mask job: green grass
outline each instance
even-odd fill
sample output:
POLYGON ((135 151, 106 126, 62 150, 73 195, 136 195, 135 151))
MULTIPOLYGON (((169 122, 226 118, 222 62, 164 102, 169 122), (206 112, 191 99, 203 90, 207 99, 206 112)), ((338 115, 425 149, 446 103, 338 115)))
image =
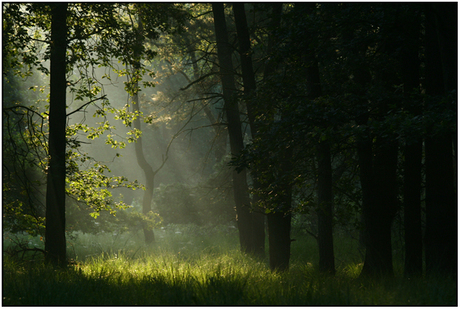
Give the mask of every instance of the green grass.
MULTIPOLYGON (((69 241, 69 255, 76 262, 65 271, 46 267, 40 261, 22 262, 4 255, 3 266, 3 305, 46 305, 70 305, 74 306, 89 305, 383 305, 456 305, 457 290, 455 281, 439 278, 409 280, 397 278, 378 281, 362 280, 358 278, 362 263, 356 251, 349 252, 337 245, 343 252, 337 262, 337 275, 333 277, 320 274, 316 271, 317 257, 316 243, 307 236, 299 236, 293 244, 291 271, 284 273, 274 273, 269 270, 266 260, 258 260, 243 254, 238 249, 237 231, 225 229, 201 229, 195 226, 173 226, 156 232, 157 242, 151 246, 142 245, 142 235, 116 235, 105 233, 96 236, 92 235, 76 234, 69 241)), ((344 240, 342 246, 350 247, 344 240)), ((8 243, 4 238, 4 247, 8 243)))

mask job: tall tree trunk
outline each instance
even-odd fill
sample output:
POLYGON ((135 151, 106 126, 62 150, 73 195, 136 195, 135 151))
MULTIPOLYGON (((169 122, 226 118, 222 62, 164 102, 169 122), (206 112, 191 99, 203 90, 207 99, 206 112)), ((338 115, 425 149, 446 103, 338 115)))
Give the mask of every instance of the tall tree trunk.
MULTIPOLYGON (((406 139, 406 144, 404 148, 404 164, 403 162, 404 176, 403 198, 404 208, 405 264, 404 271, 406 277, 421 275, 423 270, 422 256, 423 252, 422 226, 421 219, 421 188, 422 178, 421 174, 422 164, 422 142, 420 137, 413 137, 408 136, 406 139)), ((419 92, 420 77, 419 73, 420 61, 418 56, 419 50, 420 18, 420 11, 411 16, 407 16, 403 23, 404 34, 407 39, 403 44, 401 63, 402 76, 404 88, 405 109, 414 116, 421 114, 422 101, 412 99, 412 95, 419 92)))
POLYGON ((365 128, 361 136, 357 136, 357 146, 358 160, 360 168, 360 180, 363 197, 362 208, 362 212, 364 227, 364 240, 366 248, 365 260, 361 276, 393 276, 393 270, 392 261, 391 230, 392 222, 397 209, 397 190, 396 175, 398 146, 391 136, 385 138, 378 135, 374 146, 373 137, 367 125, 367 115, 357 118, 357 123, 365 128))
MULTIPOLYGON (((138 164, 144 172, 145 178, 145 189, 142 202, 142 213, 147 216, 151 210, 151 202, 153 197, 154 183, 154 178, 155 174, 151 166, 146 159, 143 150, 142 136, 140 136, 135 143, 135 151, 138 164)), ((133 66, 134 70, 133 74, 136 81, 134 86, 135 90, 135 94, 132 96, 133 110, 138 113, 140 112, 140 105, 138 93, 138 84, 136 75, 140 74, 140 55, 135 52, 135 61, 133 66)), ((153 229, 144 226, 143 230, 145 242, 147 244, 153 243, 155 241, 153 229)), ((140 18, 138 18, 138 33, 137 44, 142 44, 142 23, 140 18)), ((141 131, 140 119, 137 116, 133 123, 135 129, 141 131)), ((140 51, 140 46, 135 49, 140 51)))
POLYGON ((317 213, 318 221, 318 232, 319 262, 319 267, 320 271, 328 273, 335 274, 335 267, 333 243, 333 212, 332 171, 330 145, 327 140, 319 143, 317 151, 318 165, 318 204, 319 204, 317 213))
MULTIPOLYGON (((224 101, 224 108, 228 124, 228 130, 230 142, 230 147, 232 156, 236 156, 240 154, 244 147, 239 110, 236 95, 236 91, 233 73, 232 52, 232 48, 228 41, 228 36, 223 3, 212 3, 212 8, 214 16, 214 22, 217 45, 218 57, 220 68, 220 75, 222 84, 224 101)), ((246 169, 238 172, 234 168, 233 173, 233 185, 234 197, 237 215, 237 220, 241 250, 247 253, 251 253, 256 252, 256 248, 253 248, 251 238, 252 228, 251 223, 251 216, 249 207, 250 203, 246 174, 246 169)))
MULTIPOLYGON (((269 255, 270 267, 272 271, 285 271, 289 269, 291 242, 290 234, 291 228, 291 217, 292 189, 289 175, 292 169, 291 162, 293 154, 293 148, 291 146, 283 150, 282 159, 280 171, 283 171, 283 175, 279 175, 283 180, 284 184, 281 184, 279 193, 282 197, 278 203, 282 203, 276 207, 276 210, 267 214, 268 237, 269 247, 269 255)), ((283 3, 271 3, 271 10, 270 34, 268 40, 268 46, 267 51, 269 55, 276 47, 275 33, 281 22, 283 3)), ((265 63, 263 74, 264 80, 268 80, 276 70, 277 62, 270 59, 265 63)))
POLYGON ((291 229, 291 216, 292 192, 291 177, 289 176, 292 170, 292 165, 293 147, 291 146, 284 149, 281 156, 280 169, 284 173, 278 177, 280 177, 279 193, 276 194, 282 197, 278 201, 279 204, 274 211, 270 212, 267 216, 267 221, 269 237, 269 263, 271 271, 287 271, 289 268, 291 241, 290 233, 291 229))
MULTIPOLYGON (((239 45, 239 51, 243 78, 244 92, 252 138, 255 138, 258 131, 255 124, 256 111, 250 101, 251 97, 255 94, 256 86, 256 82, 252 65, 251 46, 244 5, 244 3, 233 3, 233 10, 237 32, 239 45)), ((251 242, 256 251, 254 252, 256 256, 264 257, 265 253, 265 217, 263 211, 256 206, 258 201, 258 196, 254 195, 252 202, 252 208, 251 219, 252 223, 251 242)), ((255 189, 260 188, 257 175, 253 170, 251 173, 253 181, 253 185, 255 189)))
MULTIPOLYGON (((267 54, 271 54, 276 47, 277 43, 275 36, 276 30, 280 27, 282 15, 283 3, 279 2, 271 2, 271 11, 270 32, 268 40, 267 50, 267 54)), ((277 63, 274 59, 270 58, 266 62, 263 70, 263 76, 264 80, 268 78, 271 74, 275 72, 277 63)))
MULTIPOLYGON (((317 238, 319 250, 319 267, 320 271, 332 274, 335 274, 335 262, 333 244, 333 193, 332 189, 333 183, 331 160, 330 141, 330 137, 326 137, 325 141, 319 141, 316 151, 316 156, 318 160, 318 185, 317 189, 318 199, 318 208, 317 212, 318 222, 318 238, 317 238)), ((308 48, 303 51, 303 61, 307 67, 305 71, 308 99, 314 100, 322 95, 319 67, 314 50, 308 48)), ((313 14, 315 7, 315 3, 310 2, 302 4, 296 3, 295 7, 298 11, 308 15, 313 14)), ((312 40, 314 34, 307 27, 304 32, 308 39, 312 40)), ((328 124, 320 124, 324 130, 328 124)))
POLYGON ((65 163, 66 141, 66 53, 67 25, 66 21, 67 13, 67 3, 55 3, 51 5, 51 41, 50 74, 50 100, 49 123, 49 157, 46 194, 46 206, 45 259, 47 263, 62 266, 66 264, 65 210, 65 186, 66 168, 65 163))
POLYGON ((248 29, 246 16, 245 12, 244 3, 233 3, 233 10, 238 38, 239 49, 239 53, 241 61, 241 66, 243 81, 245 98, 247 102, 248 115, 250 128, 253 135, 257 132, 254 122, 256 114, 252 104, 247 101, 254 93, 256 89, 256 82, 252 63, 251 48, 250 38, 248 29))
POLYGON ((374 179, 372 183, 373 187, 371 191, 374 196, 372 204, 368 204, 364 211, 366 234, 366 254, 362 274, 364 276, 393 275, 391 236, 391 230, 392 222, 397 210, 397 190, 396 175, 398 147, 396 142, 390 138, 377 137, 375 146, 373 175, 374 179))
POLYGON ((267 214, 267 222, 269 231, 269 235, 268 239, 269 243, 269 263, 271 271, 285 271, 289 269, 290 251, 290 245, 291 241, 290 237, 291 223, 291 212, 276 212, 267 214))
MULTIPOLYGON (((446 130, 437 132, 430 128, 425 141, 426 187, 426 220, 425 243, 426 273, 431 274, 438 273, 456 275, 457 267, 457 211, 455 193, 452 132, 446 130)), ((426 4, 426 93, 430 96, 427 105, 427 109, 439 109, 439 104, 443 104, 434 96, 446 95, 456 88, 456 75, 451 72, 456 69, 456 31, 457 3, 447 4, 426 4)), ((455 105, 449 102, 442 107, 447 110, 451 109, 455 113, 455 105)))
MULTIPOLYGON (((358 160, 360 168, 360 180, 362 192, 362 217, 364 228, 364 241, 366 248, 365 258, 361 277, 393 276, 391 233, 392 222, 397 209, 397 189, 396 176, 398 145, 391 133, 380 132, 372 133, 368 125, 369 113, 366 99, 359 103, 363 107, 356 117, 357 125, 363 128, 362 132, 356 137, 358 160)), ((361 89, 357 94, 365 98, 367 88, 372 79, 368 68, 361 66, 354 70, 354 79, 361 89)), ((374 80, 385 87, 389 87, 395 75, 391 69, 384 72, 376 72, 374 80)), ((379 114, 374 116, 379 120, 384 120, 389 110, 389 100, 380 100, 378 108, 379 114)), ((364 50, 360 47, 352 47, 357 58, 362 58, 364 64, 364 50)), ((347 39, 353 39, 353 33, 346 33, 347 39)), ((383 45, 382 49, 389 49, 390 47, 383 45)))
POLYGON ((423 270, 422 259, 423 248, 422 237, 421 210, 421 183, 422 179, 421 175, 422 145, 421 141, 416 141, 411 144, 406 145, 404 149, 405 158, 404 163, 404 186, 403 190, 404 208, 405 252, 405 265, 404 270, 405 276, 421 275, 423 270))
MULTIPOLYGON (((147 161, 144 155, 142 137, 139 137, 135 144, 135 150, 137 162, 143 171, 145 176, 145 190, 143 195, 142 206, 142 213, 147 216, 151 210, 151 203, 153 196, 154 182, 154 178, 155 174, 151 166, 147 161)), ((155 241, 153 229, 144 226, 143 230, 144 234, 145 242, 147 244, 153 243, 155 241)), ((133 108, 135 112, 139 112, 139 100, 137 92, 132 98, 133 108)), ((133 122, 135 129, 141 130, 140 120, 138 116, 133 122)))

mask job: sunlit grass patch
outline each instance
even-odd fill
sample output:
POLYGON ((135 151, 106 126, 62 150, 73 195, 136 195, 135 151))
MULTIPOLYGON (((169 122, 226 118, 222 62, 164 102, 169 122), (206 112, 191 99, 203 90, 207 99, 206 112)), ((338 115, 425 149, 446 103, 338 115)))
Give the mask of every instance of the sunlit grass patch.
POLYGON ((350 263, 345 266, 339 270, 337 275, 345 277, 354 278, 352 279, 358 278, 360 274, 364 264, 363 262, 359 263, 350 263))
POLYGON ((3 276, 3 305, 44 305, 48 306, 119 305, 268 305, 311 305, 315 306, 364 305, 456 305, 456 282, 445 278, 417 279, 406 280, 401 277, 382 280, 364 280, 358 277, 363 265, 354 255, 341 255, 336 276, 322 274, 317 270, 316 249, 309 241, 304 249, 301 245, 302 238, 295 246, 289 272, 271 272, 268 266, 268 259, 258 259, 242 253, 239 249, 237 233, 226 232, 224 228, 214 230, 192 226, 186 227, 188 233, 176 233, 182 227, 174 226, 156 232, 157 240, 155 244, 145 246, 142 235, 125 233, 120 235, 107 234, 92 235, 78 234, 73 240, 75 262, 65 270, 55 269, 35 263, 20 262, 4 255, 3 276), (306 258, 299 252, 310 252, 306 258), (95 250, 96 254, 90 254, 91 250, 95 250))

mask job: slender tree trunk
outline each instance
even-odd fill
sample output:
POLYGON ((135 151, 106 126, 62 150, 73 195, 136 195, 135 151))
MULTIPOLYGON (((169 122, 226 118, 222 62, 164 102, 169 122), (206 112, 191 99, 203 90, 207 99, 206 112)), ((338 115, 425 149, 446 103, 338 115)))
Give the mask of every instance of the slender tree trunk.
MULTIPOLYGON (((282 2, 271 2, 271 11, 270 34, 268 40, 267 52, 269 56, 276 47, 277 43, 275 36, 276 30, 280 27, 281 23, 283 4, 282 2)), ((273 59, 268 59, 265 64, 263 72, 263 76, 264 80, 270 77, 270 75, 276 70, 277 62, 273 59)))
POLYGON ((277 180, 279 184, 275 190, 279 190, 279 192, 274 194, 279 197, 278 201, 279 205, 274 205, 275 210, 267 214, 267 219, 269 247, 269 251, 270 269, 273 271, 285 271, 289 269, 290 251, 291 239, 290 235, 291 227, 291 222, 292 188, 291 179, 292 167, 293 148, 291 145, 282 151, 280 166, 281 174, 277 180))
MULTIPOLYGON (((250 38, 248 29, 244 3, 233 3, 233 10, 237 31, 239 46, 239 51, 243 78, 244 92, 252 138, 255 138, 258 131, 255 124, 256 111, 250 101, 251 97, 255 94, 256 84, 252 63, 250 38)), ((254 195, 252 202, 252 210, 251 217, 252 225, 251 242, 257 256, 264 257, 265 253, 265 217, 263 211, 256 206, 259 199, 257 195, 254 195)), ((255 189, 260 188, 257 175, 253 170, 251 173, 253 181, 253 185, 255 189)))
POLYGON ((241 65, 244 89, 244 94, 246 99, 248 112, 249 124, 253 135, 256 134, 257 130, 254 123, 256 112, 252 105, 247 101, 254 93, 256 89, 256 82, 252 63, 251 48, 250 40, 244 4, 245 3, 233 3, 233 10, 238 38, 240 59, 241 59, 241 65))
MULTIPOLYGON (((404 182, 403 193, 404 209, 405 265, 404 272, 406 277, 421 275, 423 270, 422 256, 423 252, 423 247, 421 215, 421 202, 422 178, 421 174, 422 164, 422 140, 418 137, 407 137, 404 149, 404 182)), ((421 115, 422 102, 411 98, 412 94, 418 93, 420 81, 419 69, 420 67, 420 61, 418 57, 419 48, 420 20, 420 13, 416 12, 414 16, 407 21, 403 21, 404 30, 407 40, 404 42, 401 63, 402 76, 404 87, 405 109, 413 115, 421 115)))
MULTIPOLYGON (((317 190, 319 207, 317 211, 318 223, 318 238, 317 238, 319 250, 319 269, 323 272, 335 274, 335 262, 333 244, 333 193, 332 189, 333 183, 331 160, 330 141, 330 137, 326 137, 326 140, 318 142, 316 152, 316 156, 318 160, 318 185, 317 190)), ((303 52, 303 61, 307 67, 305 71, 307 91, 309 100, 314 100, 322 95, 319 67, 316 58, 315 51, 311 49, 305 49, 303 52)), ((315 7, 315 3, 296 3, 295 6, 298 11, 308 15, 313 14, 315 7)), ((305 35, 311 40, 314 34, 307 27, 304 31, 305 35)), ((326 129, 327 124, 323 124, 323 129, 326 129)))
MULTIPOLYGON (((135 144, 135 149, 136 157, 138 164, 144 172, 145 178, 145 190, 143 195, 142 206, 142 213, 147 216, 151 210, 151 202, 153 197, 154 181, 154 172, 151 166, 147 161, 144 154, 143 149, 143 144, 142 137, 139 137, 135 144)), ((153 230, 144 226, 143 230, 144 234, 145 242, 147 244, 153 243, 155 241, 154 234, 153 230)), ((139 100, 137 92, 132 98, 133 108, 135 112, 139 112, 139 100)), ((141 130, 140 119, 136 118, 133 122, 135 129, 141 130)))
POLYGON ((269 259, 270 269, 273 271, 287 271, 289 268, 291 241, 290 233, 291 229, 291 221, 292 187, 291 180, 293 149, 292 145, 284 149, 281 156, 280 169, 283 173, 278 181, 281 182, 278 186, 279 193, 275 194, 281 197, 277 202, 281 205, 277 205, 276 209, 267 215, 267 221, 269 237, 269 259))
MULTIPOLYGON (((222 83, 224 102, 224 108, 228 124, 228 131, 232 156, 238 156, 244 147, 239 110, 237 102, 235 85, 233 73, 232 52, 232 48, 228 41, 228 37, 224 11, 224 7, 222 3, 212 3, 212 8, 214 16, 214 22, 217 45, 218 57, 220 68, 220 74, 222 83)), ((240 243, 242 252, 253 253, 257 248, 253 248, 251 236, 252 230, 250 209, 249 211, 250 202, 246 174, 246 169, 238 172, 234 168, 233 173, 233 183, 234 197, 236 208, 240 243)))
MULTIPOLYGON (((426 188, 426 221, 425 242, 426 274, 445 274, 456 275, 457 269, 457 210, 455 189, 452 134, 449 130, 439 131, 429 128, 428 135, 425 140, 426 188)), ((456 75, 452 72, 456 67, 456 59, 457 55, 456 44, 452 45, 456 39, 456 17, 457 3, 450 4, 426 4, 426 93, 430 96, 427 105, 427 109, 434 108, 439 108, 439 104, 443 104, 434 96, 445 95, 456 89, 456 75), (452 61, 447 64, 446 59, 452 61)), ((455 114, 456 105, 449 102, 444 106, 446 110, 452 109, 455 114)))
POLYGON ((67 25, 66 21, 67 13, 67 3, 53 3, 51 6, 51 42, 50 75, 50 100, 49 123, 49 159, 47 179, 46 204, 45 259, 47 263, 62 266, 66 264, 65 210, 65 184, 66 168, 65 163, 66 141, 66 51, 67 25))
MULTIPOLYGON (((147 216, 151 210, 151 202, 153 197, 154 183, 154 172, 151 166, 147 161, 144 154, 142 136, 140 136, 135 143, 135 151, 138 164, 144 172, 145 178, 145 189, 142 202, 142 213, 147 216)), ((143 231, 146 245, 152 243, 155 241, 153 229, 144 226, 143 231)), ((135 93, 132 97, 133 110, 138 113, 140 112, 140 103, 137 89, 135 93)), ((140 55, 136 54, 135 57, 134 70, 133 74, 140 74, 140 55)), ((139 17, 138 22, 139 22, 138 37, 138 44, 142 44, 142 39, 140 36, 142 32, 142 23, 139 17)), ((134 128, 141 131, 140 120, 138 116, 133 122, 134 128)), ((134 86, 136 90, 138 86, 137 80, 134 86)))
POLYGON ((412 144, 406 145, 404 151, 405 156, 404 165, 404 186, 403 190, 404 208, 405 251, 405 269, 404 267, 405 276, 421 275, 423 270, 422 259, 423 248, 422 243, 421 205, 421 183, 422 179, 421 175, 422 145, 421 141, 416 141, 412 144))
POLYGON ((329 141, 323 141, 319 143, 317 152, 318 164, 318 202, 319 206, 317 214, 318 218, 318 236, 319 258, 319 267, 320 271, 328 273, 335 274, 335 267, 333 243, 333 206, 332 177, 331 154, 329 141))
MULTIPOLYGON (((283 175, 278 176, 283 179, 284 184, 280 184, 278 195, 282 196, 279 201, 282 205, 278 205, 276 210, 267 214, 268 237, 269 247, 269 255, 270 267, 272 271, 285 271, 289 269, 291 241, 290 235, 291 227, 291 217, 292 189, 289 175, 292 169, 291 162, 293 154, 293 147, 291 146, 283 150, 282 159, 280 171, 283 171, 283 175)), ((268 41, 268 54, 270 54, 277 44, 275 37, 276 30, 280 26, 281 22, 283 3, 271 3, 271 22, 270 27, 271 32, 268 41)), ((265 64, 263 74, 264 80, 268 80, 276 70, 277 63, 272 60, 268 60, 265 64)))

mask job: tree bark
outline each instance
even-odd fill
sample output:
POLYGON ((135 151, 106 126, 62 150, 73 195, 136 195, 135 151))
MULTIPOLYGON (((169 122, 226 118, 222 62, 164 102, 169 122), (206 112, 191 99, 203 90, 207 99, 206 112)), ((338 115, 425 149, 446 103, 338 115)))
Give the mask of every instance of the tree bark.
MULTIPOLYGON (((214 16, 214 22, 217 45, 218 57, 220 68, 220 74, 223 90, 224 108, 228 124, 228 131, 230 142, 230 147, 232 156, 238 156, 244 147, 239 110, 237 102, 235 85, 233 72, 232 53, 232 48, 228 41, 228 36, 223 3, 212 3, 212 9, 214 16)), ((240 244, 242 252, 252 253, 258 249, 252 247, 252 235, 251 216, 249 207, 250 203, 247 181, 246 170, 238 172, 234 168, 233 173, 233 187, 236 210, 240 244)))
POLYGON ((332 188, 333 182, 332 177, 331 154, 329 140, 319 142, 317 151, 318 167, 318 204, 319 204, 317 213, 318 221, 318 232, 319 262, 319 267, 320 271, 331 274, 335 274, 335 264, 333 242, 333 195, 332 188))
MULTIPOLYGON (((252 63, 251 50, 251 46, 245 10, 243 3, 233 3, 233 10, 237 32, 239 45, 239 51, 241 62, 241 66, 243 78, 244 92, 252 138, 254 139, 258 131, 255 124, 256 111, 250 101, 251 97, 255 94, 256 86, 256 82, 252 63)), ((252 208, 251 219, 252 223, 251 242, 255 250, 254 254, 260 257, 264 257, 265 253, 265 217, 263 211, 256 206, 259 199, 257 195, 254 195, 252 202, 252 208)), ((255 171, 251 171, 253 181, 253 185, 255 189, 261 188, 255 171)))
POLYGON ((364 210, 364 215, 366 234, 366 252, 362 275, 377 276, 381 275, 386 276, 393 276, 393 270, 391 238, 391 230, 392 222, 397 210, 397 187, 396 182, 397 176, 396 172, 397 164, 398 145, 390 138, 377 137, 375 145, 373 174, 374 178, 370 194, 373 194, 373 200, 372 204, 367 204, 364 210))
MULTIPOLYGON (((143 171, 145 176, 145 189, 142 202, 142 213, 147 216, 151 210, 151 202, 153 197, 154 183, 154 178, 155 174, 152 167, 146 160, 143 150, 142 136, 140 136, 135 143, 135 150, 137 162, 143 171)), ((134 86, 136 90, 134 95, 132 96, 133 110, 138 113, 140 112, 140 105, 138 93, 138 82, 136 81, 134 86)), ((147 244, 153 243, 155 239, 153 230, 144 226, 143 230, 145 242, 147 244)), ((134 69, 133 75, 140 74, 140 55, 135 52, 134 69)), ((138 18, 138 35, 136 44, 142 44, 142 22, 140 18, 138 18)), ((141 131, 141 126, 139 117, 133 120, 134 128, 141 131)), ((135 50, 141 50, 138 45, 135 50)))
POLYGON ((292 211, 291 207, 292 203, 292 169, 293 147, 292 145, 285 148, 280 151, 280 169, 281 173, 276 181, 279 183, 274 190, 280 190, 274 195, 280 197, 277 201, 278 205, 273 205, 274 209, 267 216, 267 221, 269 237, 269 253, 270 269, 273 271, 287 271, 289 268, 291 241, 291 235, 290 237, 292 211))
MULTIPOLYGON (((291 223, 291 212, 279 212, 269 213, 267 216, 267 221, 269 232, 269 263, 271 271, 285 271, 289 269, 290 251, 290 245, 291 241, 290 237, 291 223)), ((290 203, 290 200, 285 202, 290 203)))
POLYGON ((405 158, 404 163, 404 186, 403 190, 404 208, 405 251, 405 266, 404 270, 405 276, 421 275, 423 270, 422 259, 423 248, 422 241, 421 206, 421 185, 422 179, 421 175, 422 145, 421 141, 416 141, 412 144, 406 145, 404 149, 405 158))
POLYGON ((67 25, 66 21, 67 13, 67 3, 56 3, 51 5, 51 41, 50 74, 50 100, 49 123, 49 159, 47 175, 46 202, 45 261, 54 265, 61 266, 65 266, 66 262, 65 212, 65 187, 66 167, 65 163, 66 143, 66 53, 67 25))
MULTIPOLYGON (((317 189, 318 199, 318 207, 317 211, 318 225, 318 239, 317 237, 319 252, 319 267, 320 271, 331 274, 335 274, 335 261, 333 245, 333 189, 332 191, 333 182, 331 160, 331 146, 330 137, 326 137, 325 141, 319 141, 316 150, 316 155, 318 162, 318 185, 317 189)), ((306 68, 305 73, 308 99, 314 100, 321 96, 322 92, 319 68, 314 50, 309 48, 304 50, 302 55, 306 68)), ((296 3, 296 9, 309 15, 313 14, 316 3, 308 3, 302 4, 296 3)), ((313 35, 310 30, 306 28, 304 32, 310 41, 313 35)), ((319 126, 326 129, 329 124, 324 124, 320 123, 319 126)))
MULTIPOLYGON (((283 149, 280 156, 281 160, 280 165, 280 169, 284 174, 277 176, 283 178, 283 183, 281 183, 279 189, 280 193, 277 194, 281 196, 279 203, 282 205, 277 205, 273 211, 267 214, 267 219, 270 269, 273 271, 285 271, 289 269, 291 241, 290 235, 291 227, 291 218, 292 188, 290 182, 290 174, 292 170, 291 162, 293 154, 293 146, 283 149)), ((281 22, 283 3, 271 3, 271 11, 270 34, 268 40, 268 53, 269 55, 276 46, 275 31, 280 26, 281 22)), ((265 63, 263 74, 264 80, 268 80, 276 70, 277 63, 271 59, 265 63)))
MULTIPOLYGON (((422 257, 423 253, 423 246, 421 214, 422 166, 422 141, 420 137, 416 136, 415 137, 407 136, 404 148, 404 162, 403 162, 404 174, 403 198, 404 208, 405 266, 404 273, 406 277, 414 276, 421 276, 423 269, 422 257)), ((401 63, 401 67, 404 90, 405 109, 412 115, 420 115, 422 110, 422 102, 413 99, 411 95, 419 93, 420 76, 419 72, 420 66, 420 61, 418 56, 419 48, 420 20, 420 11, 411 16, 406 16, 402 23, 406 39, 403 45, 401 63)))
MULTIPOLYGON (((391 132, 371 132, 368 123, 370 114, 366 97, 366 89, 370 86, 370 82, 374 80, 385 88, 392 84, 393 71, 375 73, 375 78, 371 77, 370 70, 364 66, 354 68, 353 75, 356 82, 361 88, 356 94, 363 97, 363 101, 359 103, 362 107, 355 119, 358 126, 363 128, 356 138, 358 159, 360 170, 360 179, 362 194, 362 206, 363 236, 366 249, 364 264, 361 276, 366 277, 393 276, 391 233, 392 222, 397 209, 397 189, 396 176, 398 145, 391 132)), ((380 121, 384 120, 389 110, 390 100, 384 99, 378 103, 377 114, 371 116, 380 121)), ((357 58, 363 59, 362 63, 366 64, 364 52, 367 47, 363 46, 351 46, 352 51, 357 58)), ((391 53, 393 46, 382 44, 382 51, 391 53)), ((348 32, 344 34, 347 39, 353 39, 354 33, 348 32)))
MULTIPOLYGON (((276 29, 278 29, 281 24, 282 11, 283 7, 283 3, 279 2, 271 2, 271 20, 270 25, 271 31, 268 40, 267 53, 270 55, 276 46, 277 42, 275 36, 276 29)), ((263 72, 263 76, 264 80, 268 78, 276 69, 277 64, 274 60, 269 58, 265 63, 263 72)))
MULTIPOLYGON (((252 63, 251 48, 249 33, 247 25, 247 21, 245 12, 244 3, 234 3, 232 4, 238 38, 239 48, 239 53, 241 61, 241 66, 244 89, 244 94, 247 100, 251 95, 253 95, 256 89, 256 82, 252 63)), ((255 127, 254 121, 256 113, 252 105, 247 101, 247 104, 249 123, 253 136, 257 131, 255 127)))
MULTIPOLYGON (((147 161, 144 154, 143 150, 143 146, 142 137, 140 136, 137 140, 135 144, 135 150, 137 162, 143 171, 145 178, 145 190, 143 195, 142 206, 142 214, 147 215, 151 210, 151 203, 153 196, 154 182, 154 178, 155 174, 151 166, 147 161)), ((152 229, 145 227, 143 229, 145 241, 146 245, 152 243, 155 241, 154 233, 152 229)), ((133 108, 135 112, 139 112, 139 100, 137 92, 132 98, 133 108)), ((135 129, 141 130, 140 120, 138 116, 133 122, 135 129)))
MULTIPOLYGON (((425 142, 426 186, 426 221, 425 242, 426 274, 437 274, 456 275, 457 269, 457 214, 454 173, 453 150, 453 133, 448 130, 441 130, 435 131, 430 127, 425 142)), ((456 69, 456 44, 448 41, 456 39, 456 19, 457 3, 445 4, 426 4, 426 88, 426 92, 429 97, 427 108, 439 108, 439 104, 443 104, 437 96, 448 95, 452 90, 456 90, 456 75, 451 72, 456 69), (447 64, 446 59, 452 62, 447 64)), ((447 110, 451 109, 454 114, 456 105, 449 102, 442 107, 447 110)))

